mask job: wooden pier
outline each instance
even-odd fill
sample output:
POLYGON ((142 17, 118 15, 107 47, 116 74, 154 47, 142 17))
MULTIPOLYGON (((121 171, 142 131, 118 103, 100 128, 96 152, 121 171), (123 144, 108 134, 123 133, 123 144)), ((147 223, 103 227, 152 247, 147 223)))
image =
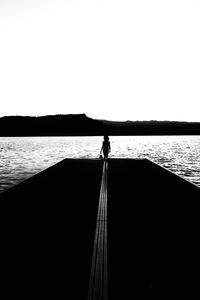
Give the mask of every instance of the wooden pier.
POLYGON ((11 299, 15 298, 40 300, 53 299, 107 300, 124 299, 168 299, 195 298, 199 297, 199 285, 200 249, 199 245, 200 213, 200 188, 192 184, 148 160, 120 159, 109 159, 106 165, 102 160, 72 159, 66 159, 8 190, 0 195, 1 233, 1 278, 0 295, 2 299, 11 299))

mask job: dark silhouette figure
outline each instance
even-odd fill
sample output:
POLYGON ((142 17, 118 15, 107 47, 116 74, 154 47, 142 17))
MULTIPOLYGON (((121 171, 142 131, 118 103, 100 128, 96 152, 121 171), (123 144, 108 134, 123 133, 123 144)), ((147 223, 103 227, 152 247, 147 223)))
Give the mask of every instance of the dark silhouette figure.
POLYGON ((103 150, 103 157, 105 161, 107 160, 108 156, 108 155, 111 151, 110 143, 109 138, 106 134, 104 137, 104 138, 101 149, 100 153, 100 157, 103 150))

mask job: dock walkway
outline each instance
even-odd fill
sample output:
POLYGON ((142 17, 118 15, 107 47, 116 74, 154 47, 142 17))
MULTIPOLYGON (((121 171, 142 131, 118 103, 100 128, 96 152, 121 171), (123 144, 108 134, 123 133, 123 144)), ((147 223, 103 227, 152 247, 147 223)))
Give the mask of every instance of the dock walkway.
POLYGON ((1 194, 0 193, 1 217, 1 279, 0 295, 2 299, 11 299, 15 298, 26 299, 73 299, 89 300, 140 299, 179 299, 183 297, 194 298, 199 298, 199 277, 198 273, 200 265, 199 228, 200 223, 199 212, 200 188, 190 183, 159 166, 147 160, 121 159, 109 159, 107 169, 101 160, 73 159, 65 159, 59 163, 1 194), (98 292, 93 292, 102 287, 102 295, 98 292))

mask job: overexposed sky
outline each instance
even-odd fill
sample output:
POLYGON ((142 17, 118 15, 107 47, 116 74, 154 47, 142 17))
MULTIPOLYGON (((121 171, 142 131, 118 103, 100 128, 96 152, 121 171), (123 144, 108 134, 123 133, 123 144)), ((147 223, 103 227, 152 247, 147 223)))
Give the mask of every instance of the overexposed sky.
POLYGON ((84 113, 93 118, 116 120, 173 120, 200 121, 200 0, 74 0, 0 0, 0 116, 11 115, 34 115, 84 113))

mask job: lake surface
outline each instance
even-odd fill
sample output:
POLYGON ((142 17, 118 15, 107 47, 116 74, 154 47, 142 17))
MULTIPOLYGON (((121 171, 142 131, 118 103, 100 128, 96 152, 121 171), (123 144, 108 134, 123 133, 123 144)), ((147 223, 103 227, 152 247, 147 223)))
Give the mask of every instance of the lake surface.
MULTIPOLYGON (((24 180, 42 170, 66 158, 98 158, 102 142, 102 137, 0 137, 0 192, 24 180)), ((192 182, 200 186, 200 136, 127 136, 125 137, 110 137, 111 147, 111 158, 147 158, 153 161, 192 182)))

